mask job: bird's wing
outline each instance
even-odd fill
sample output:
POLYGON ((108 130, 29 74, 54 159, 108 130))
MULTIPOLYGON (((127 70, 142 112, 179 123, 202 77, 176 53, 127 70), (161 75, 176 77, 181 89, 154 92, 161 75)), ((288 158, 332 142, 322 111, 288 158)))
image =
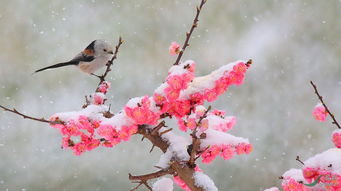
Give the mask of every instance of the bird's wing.
POLYGON ((77 63, 78 64, 80 62, 90 62, 94 60, 95 58, 95 56, 93 55, 88 54, 84 51, 83 51, 78 54, 71 60, 69 62, 77 63))
POLYGON ((83 62, 90 62, 95 59, 94 53, 95 53, 94 51, 95 41, 92 42, 81 52, 77 55, 71 60, 69 61, 72 62, 76 62, 74 63, 83 62))

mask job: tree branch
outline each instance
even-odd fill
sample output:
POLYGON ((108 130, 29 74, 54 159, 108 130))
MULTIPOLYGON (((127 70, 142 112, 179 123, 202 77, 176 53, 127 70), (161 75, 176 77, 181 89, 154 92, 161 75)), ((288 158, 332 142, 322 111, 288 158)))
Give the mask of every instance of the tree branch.
MULTIPOLYGON (((120 47, 123 43, 124 42, 120 36, 119 39, 119 40, 117 45, 116 45, 114 54, 111 60, 110 59, 106 65, 107 66, 106 70, 101 76, 97 76, 100 80, 99 84, 97 85, 99 85, 103 82, 104 82, 106 77, 111 70, 111 66, 113 65, 113 62, 116 58, 117 60, 117 55, 120 47)), ((98 91, 98 87, 97 86, 96 92, 98 91)))
POLYGON ((134 176, 129 173, 129 180, 133 181, 134 180, 147 181, 151 179, 154 179, 168 174, 172 174, 175 172, 171 169, 166 169, 168 170, 162 170, 148 174, 138 176, 134 176))
MULTIPOLYGON (((169 170, 171 170, 178 175, 181 179, 185 181, 188 187, 189 186, 190 187, 192 191, 203 191, 203 188, 197 186, 193 177, 194 172, 195 174, 194 168, 192 168, 186 163, 184 163, 175 159, 171 161, 170 165, 169 170)), ((146 128, 148 127, 144 125, 140 125, 138 129, 138 130, 137 134, 141 134, 141 135, 149 140, 156 147, 160 148, 163 152, 164 153, 166 152, 169 146, 168 142, 162 139, 160 135, 159 134, 153 135, 152 135, 151 131, 146 128)))
POLYGON ((196 135, 198 126, 200 126, 203 119, 207 117, 208 112, 211 110, 211 106, 209 106, 206 110, 204 114, 200 118, 197 123, 196 126, 191 134, 192 138, 192 149, 190 153, 190 158, 188 162, 188 164, 191 168, 195 168, 196 165, 195 164, 197 152, 200 148, 200 138, 196 137, 198 136, 196 135))
POLYGON ((54 121, 50 121, 43 118, 37 118, 26 115, 16 110, 15 108, 11 109, 8 108, 1 105, 0 104, 0 109, 1 107, 4 111, 11 112, 17 115, 21 116, 25 119, 28 119, 41 122, 46 123, 53 124, 57 124, 61 122, 54 121))
POLYGON ((315 93, 316 94, 318 98, 321 102, 324 107, 329 115, 332 119, 333 120, 332 124, 335 124, 340 130, 341 128, 341 127, 337 121, 334 116, 329 109, 323 100, 323 98, 319 93, 316 85, 311 81, 310 82, 314 89, 315 93))
POLYGON ((197 7, 196 15, 193 21, 193 23, 189 32, 186 32, 186 39, 178 56, 174 64, 174 65, 178 65, 183 54, 185 50, 189 45, 188 43, 192 34, 194 30, 198 25, 198 23, 199 19, 198 19, 201 12, 201 10, 203 6, 207 1, 208 0, 202 0, 199 6, 200 7, 197 7))

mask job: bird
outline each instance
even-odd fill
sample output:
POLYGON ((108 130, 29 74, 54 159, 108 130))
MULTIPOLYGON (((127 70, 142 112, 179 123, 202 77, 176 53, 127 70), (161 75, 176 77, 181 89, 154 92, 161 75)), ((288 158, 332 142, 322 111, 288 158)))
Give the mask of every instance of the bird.
POLYGON ((105 40, 99 39, 92 41, 84 50, 77 54, 74 58, 69 61, 60 63, 39 69, 34 72, 35 73, 43 71, 49 69, 59 68, 60 67, 74 65, 76 66, 82 71, 89 74, 94 75, 94 72, 101 68, 105 66, 110 59, 113 54, 113 47, 108 43, 105 40))

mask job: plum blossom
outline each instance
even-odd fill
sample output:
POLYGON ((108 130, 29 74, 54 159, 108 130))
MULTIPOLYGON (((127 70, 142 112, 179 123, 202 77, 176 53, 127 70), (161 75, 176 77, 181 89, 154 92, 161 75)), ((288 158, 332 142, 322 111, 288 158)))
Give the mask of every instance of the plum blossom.
POLYGON ((129 102, 128 103, 124 109, 125 112, 127 116, 134 120, 134 122, 138 125, 142 124, 146 124, 155 125, 157 122, 159 118, 159 114, 155 109, 153 104, 147 95, 142 98, 137 98, 133 100, 133 99, 129 102))
POLYGON ((176 55, 180 53, 180 45, 176 42, 172 42, 169 48, 169 52, 171 56, 172 56, 176 55))
POLYGON ((97 90, 102 93, 105 94, 106 94, 108 90, 110 87, 110 83, 106 81, 103 81, 99 86, 97 90))
POLYGON ((341 148, 341 129, 337 129, 339 130, 335 130, 332 134, 332 140, 334 144, 337 148, 341 148))
POLYGON ((106 100, 104 93, 96 92, 98 93, 93 94, 92 99, 93 97, 92 103, 96 105, 100 105, 104 104, 105 98, 106 100))
POLYGON ((327 112, 324 106, 320 103, 318 103, 314 108, 312 113, 316 120, 321 121, 322 121, 322 122, 326 120, 327 114, 327 112))

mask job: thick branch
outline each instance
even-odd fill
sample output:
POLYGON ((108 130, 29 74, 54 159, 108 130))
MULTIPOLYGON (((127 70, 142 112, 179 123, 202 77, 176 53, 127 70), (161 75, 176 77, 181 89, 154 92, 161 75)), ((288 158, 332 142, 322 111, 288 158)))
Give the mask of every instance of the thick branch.
MULTIPOLYGON (((181 179, 185 181, 188 187, 189 186, 190 187, 192 191, 203 191, 203 188, 199 187, 195 185, 195 181, 193 177, 194 172, 195 174, 194 168, 189 167, 187 164, 180 161, 172 161, 170 165, 169 171, 170 170, 172 170, 172 174, 174 173, 178 175, 181 179)), ((167 150, 169 146, 167 142, 161 138, 160 134, 152 135, 150 130, 147 129, 145 125, 140 125, 137 133, 142 135, 144 137, 151 141, 154 146, 159 148, 165 153, 167 150)))
POLYGON ((337 121, 334 116, 329 109, 323 100, 323 98, 319 93, 316 85, 311 81, 310 82, 313 87, 315 91, 315 93, 320 101, 321 101, 322 104, 331 118, 332 118, 333 122, 332 123, 336 125, 340 130, 341 128, 341 127, 337 121))
POLYGON ((8 108, 1 105, 0 104, 0 109, 1 107, 4 111, 11 112, 17 115, 21 116, 25 119, 28 119, 41 122, 46 123, 52 124, 56 124, 59 122, 50 121, 43 118, 37 118, 26 115, 16 110, 15 108, 11 109, 8 108))
POLYGON ((195 163, 197 152, 200 148, 200 140, 198 136, 197 138, 197 129, 201 124, 202 120, 207 117, 208 112, 211 110, 211 106, 208 107, 208 108, 203 115, 204 116, 201 116, 196 125, 196 126, 191 135, 192 137, 192 149, 190 154, 190 158, 188 162, 188 164, 191 168, 195 168, 195 163))
POLYGON ((189 47, 189 41, 192 34, 194 30, 198 25, 198 23, 199 19, 198 19, 201 12, 201 10, 203 6, 207 1, 208 0, 202 0, 200 6, 196 8, 198 9, 197 10, 196 15, 193 21, 193 23, 189 32, 186 32, 186 39, 178 56, 174 64, 174 65, 178 65, 182 56, 184 52, 187 47, 188 45, 189 47))

